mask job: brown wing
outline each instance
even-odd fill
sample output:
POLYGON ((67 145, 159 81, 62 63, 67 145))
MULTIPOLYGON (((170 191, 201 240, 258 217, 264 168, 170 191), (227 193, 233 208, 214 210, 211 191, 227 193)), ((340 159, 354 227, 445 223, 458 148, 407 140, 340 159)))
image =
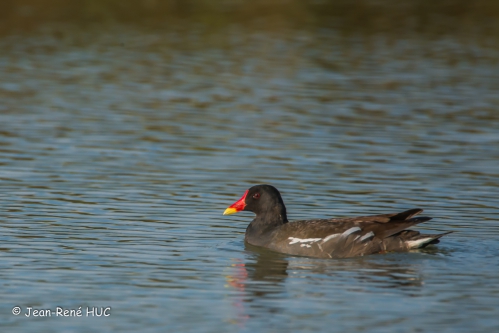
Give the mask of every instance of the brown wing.
POLYGON ((331 223, 344 222, 368 222, 387 223, 395 221, 403 221, 411 218, 423 212, 423 209, 415 208, 399 213, 376 215, 365 216, 350 218, 338 218, 319 220, 322 221, 327 221, 331 223))
MULTIPOLYGON (((413 225, 430 220, 430 217, 412 217, 422 212, 422 209, 412 209, 399 213, 340 219, 330 219, 312 220, 292 222, 282 226, 276 236, 280 241, 274 243, 280 246, 275 246, 275 250, 282 252, 299 255, 322 257, 347 257, 375 253, 387 250, 384 243, 387 238, 400 232, 413 225)), ((401 238, 400 243, 401 249, 405 246, 401 238)))

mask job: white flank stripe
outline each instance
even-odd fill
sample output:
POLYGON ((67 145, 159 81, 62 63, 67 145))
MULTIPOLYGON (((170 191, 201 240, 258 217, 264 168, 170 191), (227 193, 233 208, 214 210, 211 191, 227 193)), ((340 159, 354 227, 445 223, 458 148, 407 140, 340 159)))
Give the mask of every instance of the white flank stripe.
POLYGON ((307 244, 301 244, 301 247, 304 247, 311 248, 311 245, 307 244))
POLYGON ((345 231, 342 235, 344 237, 348 236, 353 233, 359 231, 361 231, 361 228, 357 227, 353 227, 345 231))
POLYGON ((374 233, 371 231, 360 238, 360 241, 363 241, 369 238, 374 236, 374 233))
POLYGON ((332 234, 324 238, 322 242, 323 243, 327 242, 329 240, 341 235, 342 234, 337 233, 339 234, 332 234))
POLYGON ((323 238, 313 238, 303 239, 292 237, 287 238, 291 240, 289 244, 304 243, 313 243, 321 240, 323 238))

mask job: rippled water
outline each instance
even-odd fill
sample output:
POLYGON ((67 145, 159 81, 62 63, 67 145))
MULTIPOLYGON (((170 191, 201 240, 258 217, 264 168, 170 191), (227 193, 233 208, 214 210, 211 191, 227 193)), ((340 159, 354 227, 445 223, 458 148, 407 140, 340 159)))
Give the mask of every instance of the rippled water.
POLYGON ((382 35, 341 36, 330 30, 259 33, 236 27, 208 37, 199 31, 156 32, 119 27, 103 31, 41 31, 31 35, 11 35, 0 38, 0 220, 0 278, 4 301, 0 306, 2 331, 73 332, 117 331, 146 332, 180 331, 231 332, 345 331, 350 332, 492 332, 498 329, 499 226, 497 222, 499 178, 499 51, 482 43, 445 36, 429 40, 413 34, 394 40, 382 35), (252 218, 250 212, 224 217, 220 214, 253 184, 270 182, 282 191, 290 219, 376 214, 421 206, 433 219, 418 230, 455 231, 436 246, 419 252, 337 260, 312 259, 280 255, 243 245, 244 230, 252 218), (83 317, 26 318, 27 309, 83 309, 83 317), (86 307, 111 307, 110 317, 84 316, 86 307), (10 313, 15 305, 23 309, 19 317, 10 313))

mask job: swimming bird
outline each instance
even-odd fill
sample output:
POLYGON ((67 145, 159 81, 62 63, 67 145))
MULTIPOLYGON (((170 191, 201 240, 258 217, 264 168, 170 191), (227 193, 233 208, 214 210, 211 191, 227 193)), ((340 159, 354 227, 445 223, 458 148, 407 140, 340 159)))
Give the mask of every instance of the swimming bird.
POLYGON ((245 241, 252 245, 264 247, 274 251, 293 255, 326 258, 342 258, 390 252, 404 252, 414 249, 423 248, 428 245, 438 243, 439 238, 451 232, 436 234, 422 234, 417 231, 406 229, 412 226, 432 219, 428 217, 414 217, 424 210, 417 208, 397 213, 347 218, 317 219, 289 222, 286 213, 286 208, 280 193, 276 188, 270 185, 256 185, 247 190, 241 198, 225 210, 223 216, 243 211, 251 211, 257 215, 246 229, 245 241))

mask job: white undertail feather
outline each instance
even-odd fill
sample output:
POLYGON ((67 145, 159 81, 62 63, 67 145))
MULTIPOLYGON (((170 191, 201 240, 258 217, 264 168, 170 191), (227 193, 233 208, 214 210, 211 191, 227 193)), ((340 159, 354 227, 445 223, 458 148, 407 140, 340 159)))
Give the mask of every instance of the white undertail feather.
POLYGON ((406 245, 407 245, 409 249, 414 249, 419 248, 434 240, 436 238, 434 237, 426 237, 428 238, 423 238, 415 240, 412 240, 406 241, 406 245))

